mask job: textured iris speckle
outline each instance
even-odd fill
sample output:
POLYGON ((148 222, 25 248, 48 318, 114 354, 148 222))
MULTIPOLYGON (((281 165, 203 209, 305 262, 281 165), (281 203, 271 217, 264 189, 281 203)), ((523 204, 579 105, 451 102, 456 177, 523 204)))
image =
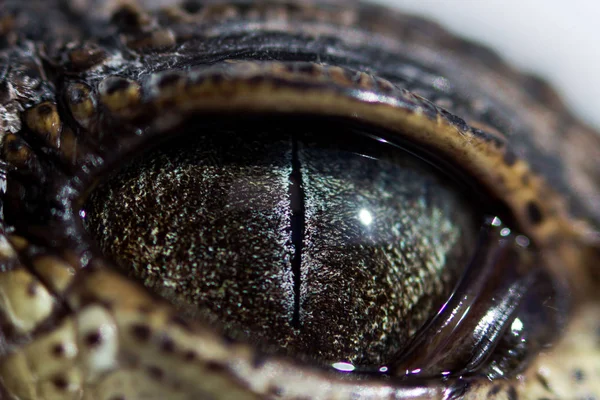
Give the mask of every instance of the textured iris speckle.
POLYGON ((318 133, 289 127, 244 126, 242 122, 236 130, 191 125, 183 129, 189 133, 131 162, 92 194, 87 206, 87 225, 105 253, 113 257, 126 271, 181 308, 188 316, 204 318, 222 325, 227 334, 276 351, 304 356, 325 363, 347 361, 361 365, 383 364, 406 344, 411 335, 441 306, 469 258, 475 238, 475 219, 454 187, 440 173, 404 151, 373 144, 364 138, 324 140, 318 133))

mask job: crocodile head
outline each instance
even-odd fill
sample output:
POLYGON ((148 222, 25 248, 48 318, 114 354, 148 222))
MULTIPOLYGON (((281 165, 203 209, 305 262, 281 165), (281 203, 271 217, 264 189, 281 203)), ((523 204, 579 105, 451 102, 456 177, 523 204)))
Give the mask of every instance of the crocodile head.
POLYGON ((490 50, 454 36, 430 22, 372 5, 283 1, 185 2, 153 8, 143 2, 91 1, 8 1, 0 9, 0 190, 0 396, 18 399, 227 399, 240 399, 595 398, 600 396, 600 312, 597 302, 600 212, 600 135, 573 117, 548 84, 514 70, 490 50), (382 214, 404 223, 382 227, 386 242, 351 242, 355 230, 378 223, 382 214), (248 210, 241 234, 241 216, 211 217, 233 204, 248 210), (379 214, 357 205, 355 191, 365 202, 384 203, 379 214), (341 219, 346 207, 357 217, 341 219), (290 307, 273 312, 278 301, 290 307), (288 265, 287 275, 272 266, 288 265), (304 266, 325 258, 318 268, 304 266))

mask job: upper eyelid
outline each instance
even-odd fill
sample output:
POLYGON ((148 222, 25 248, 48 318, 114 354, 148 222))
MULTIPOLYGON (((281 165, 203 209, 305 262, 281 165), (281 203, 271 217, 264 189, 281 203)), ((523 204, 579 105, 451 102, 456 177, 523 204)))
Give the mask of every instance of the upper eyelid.
MULTIPOLYGON (((307 62, 303 63, 237 61, 196 68, 185 72, 167 71, 150 74, 138 82, 118 76, 110 76, 88 88, 84 110, 93 119, 95 113, 102 112, 120 121, 138 123, 141 116, 145 132, 166 130, 165 121, 175 125, 189 114, 199 112, 245 112, 308 113, 358 119, 366 123, 396 132, 404 138, 434 149, 451 162, 464 168, 494 195, 508 205, 522 231, 533 239, 534 243, 542 248, 550 243, 563 242, 559 238, 579 241, 580 232, 576 229, 558 195, 515 154, 506 138, 491 127, 486 131, 469 126, 467 122, 427 100, 383 79, 356 70, 307 62)), ((34 114, 37 122, 27 127, 36 135, 49 139, 49 126, 58 129, 61 124, 58 109, 51 103, 45 103, 27 111, 26 115, 34 114)), ((67 89, 65 103, 75 118, 80 113, 81 103, 74 100, 72 92, 67 89)), ((568 268, 584 268, 583 263, 572 261, 568 268)), ((555 266, 554 274, 567 274, 562 266, 555 266)), ((585 276, 584 272, 569 273, 569 279, 585 276)), ((67 88, 77 85, 84 86, 76 81, 66 84, 67 88)), ((95 129, 102 130, 101 119, 95 129)))
MULTIPOLYGON (((140 98, 133 96, 131 86, 124 85, 122 92, 99 93, 100 103, 112 108, 112 97, 122 108, 124 99, 131 99, 130 109, 124 108, 113 112, 126 120, 140 114, 148 116, 159 115, 173 117, 173 125, 189 114, 199 112, 232 112, 244 110, 251 112, 300 113, 312 113, 354 119, 397 132, 402 137, 433 148, 454 163, 464 168, 483 184, 489 184, 490 192, 507 203, 516 215, 518 224, 539 243, 549 242, 560 236, 577 236, 557 194, 545 184, 542 178, 528 167, 527 162, 516 155, 509 141, 499 132, 488 126, 487 131, 471 126, 465 121, 425 99, 398 87, 389 81, 354 70, 311 63, 292 63, 239 61, 233 64, 227 63, 180 73, 171 71, 154 74, 141 85, 132 81, 140 98)), ((146 130, 164 130, 161 119, 151 117, 143 123, 146 130)))

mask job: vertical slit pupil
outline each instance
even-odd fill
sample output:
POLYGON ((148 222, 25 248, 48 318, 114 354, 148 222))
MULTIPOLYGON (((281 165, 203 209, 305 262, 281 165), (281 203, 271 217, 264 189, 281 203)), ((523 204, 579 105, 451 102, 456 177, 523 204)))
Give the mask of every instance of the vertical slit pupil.
POLYGON ((301 272, 302 262, 302 255, 304 236, 305 215, 303 186, 302 185, 302 178, 300 161, 298 155, 298 140, 295 134, 292 138, 292 171, 290 175, 290 202, 292 214, 291 219, 291 232, 292 244, 294 248, 294 255, 292 261, 292 266, 294 289, 294 304, 293 317, 291 323, 294 328, 298 329, 300 326, 301 289, 302 283, 302 276, 301 272))

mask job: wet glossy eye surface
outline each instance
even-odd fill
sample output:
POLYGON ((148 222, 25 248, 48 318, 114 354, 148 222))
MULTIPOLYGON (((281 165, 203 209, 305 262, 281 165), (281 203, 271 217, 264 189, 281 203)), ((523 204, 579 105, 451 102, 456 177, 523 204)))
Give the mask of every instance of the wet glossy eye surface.
POLYGON ((83 210, 88 231, 94 236, 105 254, 116 260, 123 270, 178 306, 185 315, 215 322, 231 337, 255 343, 262 348, 323 363, 349 362, 357 366, 380 366, 392 361, 392 357, 403 349, 417 330, 440 309, 454 288, 475 250, 481 214, 477 204, 452 178, 407 151, 363 135, 347 126, 319 120, 281 124, 267 119, 217 125, 196 121, 186 124, 177 135, 132 160, 92 192, 83 210))

